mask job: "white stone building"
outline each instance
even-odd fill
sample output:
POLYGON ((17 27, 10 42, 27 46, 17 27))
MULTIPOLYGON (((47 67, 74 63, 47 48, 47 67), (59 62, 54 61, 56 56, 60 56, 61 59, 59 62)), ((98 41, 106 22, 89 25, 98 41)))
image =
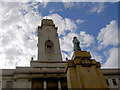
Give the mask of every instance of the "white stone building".
MULTIPOLYGON (((38 26, 38 59, 37 61, 31 60, 30 65, 30 67, 16 67, 16 69, 5 69, 1 70, 2 72, 0 82, 2 88, 30 88, 34 89, 45 88, 63 88, 67 89, 67 79, 65 71, 66 61, 62 61, 62 58, 60 50, 59 37, 58 38, 57 28, 51 19, 43 19, 41 25, 42 26, 38 26)), ((119 71, 120 69, 102 69, 102 71, 106 79, 106 83, 108 84, 109 88, 118 88, 120 80, 120 73, 119 71)))

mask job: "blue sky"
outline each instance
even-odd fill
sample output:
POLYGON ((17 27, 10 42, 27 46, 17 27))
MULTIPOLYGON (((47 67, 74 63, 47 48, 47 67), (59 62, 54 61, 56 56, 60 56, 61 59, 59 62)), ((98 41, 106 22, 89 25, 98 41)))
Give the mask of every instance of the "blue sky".
POLYGON ((118 66, 118 13, 118 3, 116 2, 84 2, 49 2, 45 3, 35 2, 24 2, 26 3, 18 2, 2 2, 1 17, 0 40, 0 57, 4 59, 0 61, 1 66, 0 68, 14 68, 17 66, 29 66, 30 64, 30 58, 33 56, 36 61, 37 59, 37 39, 36 32, 38 25, 41 25, 41 21, 43 18, 52 19, 57 27, 58 27, 58 31, 60 42, 61 49, 63 60, 67 57, 70 59, 73 53, 73 47, 72 40, 73 36, 77 36, 81 43, 80 48, 84 51, 89 51, 91 54, 93 59, 95 59, 101 63, 102 64, 102 68, 117 68, 118 66))

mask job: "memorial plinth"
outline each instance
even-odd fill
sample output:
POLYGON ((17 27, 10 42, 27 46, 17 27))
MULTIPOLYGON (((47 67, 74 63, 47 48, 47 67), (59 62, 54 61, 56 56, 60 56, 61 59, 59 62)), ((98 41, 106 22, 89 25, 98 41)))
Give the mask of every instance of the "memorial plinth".
POLYGON ((91 59, 91 57, 90 52, 84 51, 75 51, 73 55, 72 60, 69 60, 67 61, 66 72, 68 83, 68 88, 108 88, 104 77, 102 72, 101 71, 100 67, 101 67, 100 63, 98 62, 95 61, 97 60, 91 59))

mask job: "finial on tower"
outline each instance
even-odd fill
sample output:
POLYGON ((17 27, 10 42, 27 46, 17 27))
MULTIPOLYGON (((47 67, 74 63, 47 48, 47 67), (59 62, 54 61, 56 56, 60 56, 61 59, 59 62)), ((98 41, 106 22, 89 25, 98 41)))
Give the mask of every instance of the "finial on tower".
POLYGON ((68 61, 68 58, 66 56, 66 61, 68 61))

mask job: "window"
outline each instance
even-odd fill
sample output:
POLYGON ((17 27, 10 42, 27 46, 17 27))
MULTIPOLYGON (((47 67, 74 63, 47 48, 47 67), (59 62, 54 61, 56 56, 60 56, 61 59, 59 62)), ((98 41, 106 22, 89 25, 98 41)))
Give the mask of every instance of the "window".
POLYGON ((7 81, 6 86, 6 88, 12 88, 12 81, 7 81))
POLYGON ((51 45, 47 45, 47 53, 50 54, 52 53, 52 46, 51 45))
POLYGON ((106 78, 106 82, 109 87, 109 85, 108 78, 107 80, 106 78))
POLYGON ((51 40, 47 40, 45 43, 45 50, 46 54, 53 54, 53 42, 51 40))
POLYGON ((33 78, 32 81, 32 87, 33 89, 31 90, 39 90, 43 89, 43 79, 41 78, 33 78))
POLYGON ((61 85, 62 89, 67 90, 67 78, 61 78, 61 85))
POLYGON ((112 79, 113 84, 116 85, 117 85, 116 79, 112 79))
POLYGON ((47 81, 47 86, 48 90, 53 90, 51 89, 58 90, 58 82, 57 78, 48 78, 47 81))

